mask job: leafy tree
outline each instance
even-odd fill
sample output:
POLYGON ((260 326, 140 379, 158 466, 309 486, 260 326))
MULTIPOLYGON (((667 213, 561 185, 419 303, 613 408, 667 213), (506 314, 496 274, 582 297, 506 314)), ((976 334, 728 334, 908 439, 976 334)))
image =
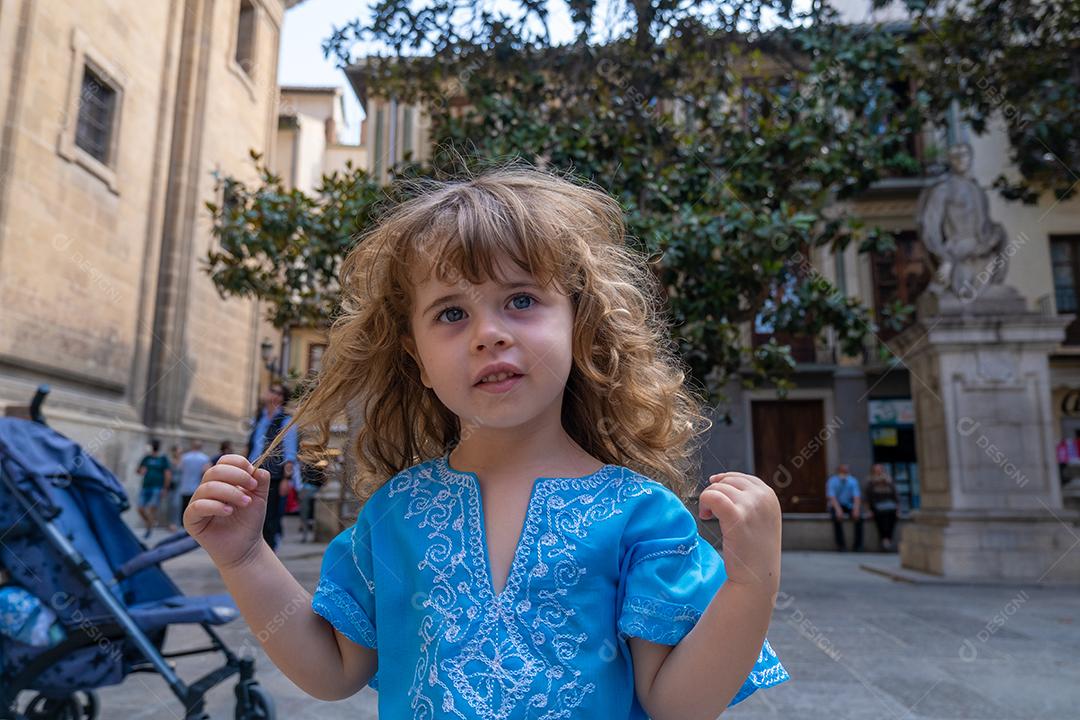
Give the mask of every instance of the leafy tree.
POLYGON ((1001 122, 1010 142, 1010 160, 1019 172, 1019 177, 998 176, 994 183, 1004 197, 1034 203, 1045 190, 1061 201, 1075 196, 1080 178, 1080 123, 1076 117, 1080 101, 1080 3, 1075 0, 1012 0, 1006 4, 995 0, 905 0, 920 38, 913 46, 913 75, 923 84, 928 115, 943 125, 954 100, 964 120, 979 134, 985 132, 994 116, 1001 122))
POLYGON ((207 252, 206 269, 221 296, 251 297, 267 302, 270 321, 278 328, 299 325, 321 327, 331 316, 338 301, 338 272, 340 260, 350 247, 353 235, 370 223, 380 199, 384 197, 381 187, 362 170, 347 165, 346 172, 324 175, 313 196, 285 187, 282 179, 265 166, 259 153, 250 153, 259 170, 259 183, 254 189, 231 177, 216 175, 216 184, 222 203, 205 203, 214 220, 212 232, 218 243, 207 252))
MULTIPOLYGON (((423 106, 429 112, 434 158, 425 165, 406 161, 393 170, 396 175, 443 175, 512 155, 542 165, 567 168, 604 186, 622 201, 633 241, 652 254, 675 321, 674 335, 695 379, 718 401, 731 379, 789 387, 794 362, 787 340, 833 332, 840 351, 853 356, 884 347, 870 340, 880 322, 901 323, 911 308, 899 307, 882 319, 843 294, 817 272, 810 259, 816 247, 840 250, 855 242, 860 252, 891 250, 891 236, 835 209, 885 176, 923 171, 908 149, 909 132, 938 108, 936 95, 909 92, 913 78, 911 48, 920 35, 918 27, 843 26, 828 5, 816 2, 807 13, 796 13, 787 0, 733 0, 717 4, 686 0, 630 0, 602 19, 593 0, 567 0, 576 38, 568 44, 551 43, 547 2, 520 0, 512 16, 478 0, 437 0, 417 9, 410 0, 382 0, 374 5, 370 23, 356 21, 336 30, 323 47, 343 64, 358 64, 370 92, 423 106), (741 330, 748 321, 773 330, 773 341, 747 348, 741 330), (381 44, 383 54, 357 59, 352 51, 360 42, 381 44)), ((222 292, 267 298, 279 326, 328 318, 338 265, 353 232, 372 222, 382 191, 363 171, 327 177, 314 198, 282 190, 280 180, 263 170, 261 187, 251 190, 230 179, 220 179, 234 198, 228 207, 211 207, 222 250, 211 253, 208 268, 222 292)))

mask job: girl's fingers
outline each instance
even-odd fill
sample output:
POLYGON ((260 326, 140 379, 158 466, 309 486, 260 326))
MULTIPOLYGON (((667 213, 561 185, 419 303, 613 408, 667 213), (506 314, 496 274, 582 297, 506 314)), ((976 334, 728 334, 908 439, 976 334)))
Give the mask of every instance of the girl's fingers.
POLYGON ((727 485, 713 485, 702 492, 702 495, 710 497, 714 496, 723 498, 734 503, 735 499, 740 496, 743 491, 737 488, 727 485))
POLYGON ((214 499, 204 498, 193 498, 189 504, 185 514, 191 513, 191 522, 197 522, 203 519, 213 517, 226 517, 231 515, 234 510, 232 506, 214 499))
POLYGON ((730 506, 730 509, 734 509, 735 504, 731 497, 724 493, 722 488, 715 488, 709 494, 703 493, 701 497, 707 500, 703 504, 699 498, 699 516, 703 519, 712 519, 718 517, 708 505, 714 504, 718 507, 725 506, 730 506))
POLYGON ((729 483, 713 483, 705 488, 702 492, 717 493, 722 493, 726 496, 733 497, 737 496, 746 491, 748 488, 742 487, 729 483))
POLYGON ((754 486, 757 479, 752 476, 743 473, 733 472, 727 472, 709 477, 710 484, 722 483, 743 489, 746 489, 754 486))
POLYGON ((196 491, 200 499, 210 499, 240 507, 244 507, 251 503, 251 496, 236 486, 228 483, 211 480, 202 484, 196 491))
POLYGON ((235 454, 228 454, 221 457, 215 467, 225 465, 231 466, 239 468, 250 475, 254 469, 253 465, 249 462, 247 458, 241 455, 235 454))
POLYGON ((258 484, 255 478, 249 472, 234 465, 219 463, 206 472, 203 477, 203 484, 211 482, 222 482, 246 488, 250 490, 254 490, 258 484))

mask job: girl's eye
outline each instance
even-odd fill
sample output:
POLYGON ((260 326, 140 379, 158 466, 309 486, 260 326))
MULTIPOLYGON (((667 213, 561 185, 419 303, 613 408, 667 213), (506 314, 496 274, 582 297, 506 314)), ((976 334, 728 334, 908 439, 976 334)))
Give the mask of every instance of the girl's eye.
POLYGON ((512 301, 516 309, 527 309, 536 300, 531 295, 525 294, 519 294, 515 295, 512 301), (529 304, 522 306, 517 304, 516 301, 520 299, 525 299, 529 301, 529 304))
MULTIPOLYGON (((436 321, 438 322, 440 318, 449 313, 462 313, 462 309, 455 307, 448 307, 440 312, 436 317, 436 321)), ((461 318, 449 319, 448 317, 448 322, 456 322, 456 320, 461 318)))
MULTIPOLYGON (((459 307, 451 306, 440 311, 435 318, 435 322, 440 322, 444 315, 447 316, 444 322, 454 323, 461 319, 460 314, 464 312, 459 307), (450 316, 451 312, 455 315, 450 316)), ((537 300, 529 294, 522 293, 514 296, 511 301, 514 309, 521 310, 529 309, 537 300), (517 302, 523 299, 529 301, 524 304, 517 302)))

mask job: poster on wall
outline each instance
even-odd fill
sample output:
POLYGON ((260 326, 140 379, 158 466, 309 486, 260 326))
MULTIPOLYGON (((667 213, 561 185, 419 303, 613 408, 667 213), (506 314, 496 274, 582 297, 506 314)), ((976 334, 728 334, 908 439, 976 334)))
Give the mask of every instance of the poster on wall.
POLYGON ((868 404, 869 424, 874 425, 913 425, 915 420, 913 405, 911 398, 889 399, 869 400, 868 404))

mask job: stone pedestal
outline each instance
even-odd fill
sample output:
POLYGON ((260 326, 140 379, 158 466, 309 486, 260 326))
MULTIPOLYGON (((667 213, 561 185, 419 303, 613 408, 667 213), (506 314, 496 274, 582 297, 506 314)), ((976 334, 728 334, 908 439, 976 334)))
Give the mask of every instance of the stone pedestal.
POLYGON ((1080 512, 1080 479, 1073 479, 1062 488, 1063 503, 1066 509, 1068 509, 1080 512))
POLYGON ((353 492, 347 488, 343 489, 340 481, 335 479, 328 482, 316 496, 314 509, 315 541, 320 542, 329 542, 340 532, 354 523, 360 510, 360 504, 353 492))
POLYGON ((1057 479, 1049 385, 1048 354, 1061 343, 1067 319, 1028 310, 1022 298, 1011 287, 986 287, 986 296, 968 299, 925 293, 918 303, 916 323, 896 338, 890 346, 910 372, 916 419, 916 439, 920 472, 921 508, 913 513, 899 546, 902 567, 957 579, 1050 582, 1080 582, 1080 513, 1065 508, 1057 479))

